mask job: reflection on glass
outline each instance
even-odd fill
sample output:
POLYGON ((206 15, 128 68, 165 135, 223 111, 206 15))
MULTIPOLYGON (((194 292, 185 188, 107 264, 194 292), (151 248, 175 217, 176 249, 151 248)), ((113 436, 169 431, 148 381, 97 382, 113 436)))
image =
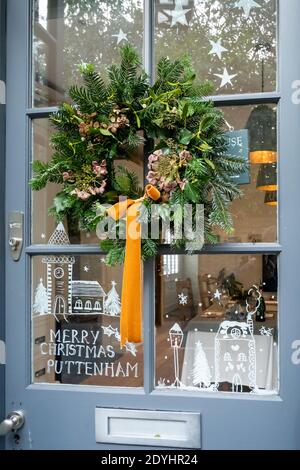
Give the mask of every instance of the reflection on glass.
POLYGON ((277 367, 278 353, 277 339, 278 335, 277 322, 278 317, 277 300, 277 258, 273 255, 240 255, 178 255, 178 272, 171 275, 165 274, 164 264, 167 260, 160 258, 160 268, 157 275, 156 304, 156 373, 155 386, 161 390, 177 389, 186 391, 235 392, 262 394, 278 393, 278 371, 277 367))
POLYGON ((234 228, 234 232, 229 236, 218 230, 221 242, 249 242, 253 243, 264 242, 277 242, 277 204, 266 204, 267 193, 271 191, 277 202, 277 144, 276 121, 277 109, 276 105, 270 105, 227 107, 222 108, 228 126, 226 135, 230 143, 228 153, 245 157, 249 163, 249 170, 237 180, 243 192, 243 197, 234 201, 231 207, 234 228))
POLYGON ((83 62, 91 62, 95 64, 97 70, 102 71, 108 65, 118 58, 118 47, 128 41, 135 45, 141 53, 142 47, 143 29, 143 2, 139 0, 96 0, 90 1, 80 0, 76 1, 60 0, 34 0, 33 47, 33 105, 37 107, 42 106, 54 106, 64 99, 66 92, 70 85, 78 81, 78 66, 83 62))
POLYGON ((174 59, 180 54, 186 53, 190 54, 198 76, 202 79, 209 79, 215 84, 216 94, 224 94, 269 91, 274 91, 276 87, 276 27, 277 1, 273 0, 262 2, 241 2, 229 0, 215 1, 191 0, 155 0, 155 40, 156 62, 164 55, 174 59))
MULTIPOLYGON (((43 244, 47 242, 54 230, 56 225, 55 218, 48 213, 48 209, 53 205, 53 200, 55 196, 60 190, 60 186, 51 182, 47 187, 40 191, 32 191, 32 243, 37 244, 43 244)), ((46 162, 50 160, 53 152, 50 141, 54 129, 47 118, 33 120, 32 129, 33 151, 32 159, 46 162)), ((95 233, 79 231, 78 220, 70 215, 64 222, 71 244, 96 244, 100 242, 95 233)), ((143 185, 143 148, 141 147, 138 151, 133 153, 130 160, 115 160, 115 166, 124 166, 137 175, 141 186, 143 185)))
MULTIPOLYGON (((122 268, 106 268, 100 255, 87 255, 79 256, 50 254, 33 258, 32 287, 32 335, 33 353, 32 376, 33 382, 136 387, 143 386, 143 344, 128 343, 122 348, 120 344, 120 323, 122 268)), ((59 224, 53 234, 51 240, 51 245, 64 246, 70 242, 62 224, 59 224)))

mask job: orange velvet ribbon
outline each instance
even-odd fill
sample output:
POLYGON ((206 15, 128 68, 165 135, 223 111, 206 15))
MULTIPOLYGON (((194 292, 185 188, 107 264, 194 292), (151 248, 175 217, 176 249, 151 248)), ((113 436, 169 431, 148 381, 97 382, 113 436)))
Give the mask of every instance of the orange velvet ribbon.
POLYGON ((141 225, 138 219, 140 207, 144 199, 149 198, 156 201, 160 198, 160 191, 152 185, 148 184, 145 188, 145 192, 144 196, 136 200, 128 199, 117 203, 106 211, 114 220, 118 220, 126 214, 126 243, 121 302, 120 334, 122 347, 127 342, 138 343, 142 341, 142 267, 141 244, 141 225))

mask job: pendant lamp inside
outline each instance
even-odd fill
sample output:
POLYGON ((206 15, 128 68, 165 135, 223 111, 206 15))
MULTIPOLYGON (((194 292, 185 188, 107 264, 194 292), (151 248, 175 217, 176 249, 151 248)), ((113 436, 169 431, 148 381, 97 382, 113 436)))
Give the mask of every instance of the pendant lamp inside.
POLYGON ((256 186, 258 190, 267 191, 276 191, 278 187, 277 182, 277 165, 276 163, 273 163, 269 164, 261 164, 260 168, 259 169, 257 180, 257 186, 256 186))
POLYGON ((258 105, 250 114, 246 127, 248 129, 249 135, 250 163, 255 164, 263 164, 276 163, 277 159, 277 143, 276 120, 276 113, 272 108, 266 105, 258 105))
POLYGON ((264 203, 267 205, 272 206, 276 206, 278 205, 277 198, 277 191, 267 191, 265 195, 265 198, 264 203))

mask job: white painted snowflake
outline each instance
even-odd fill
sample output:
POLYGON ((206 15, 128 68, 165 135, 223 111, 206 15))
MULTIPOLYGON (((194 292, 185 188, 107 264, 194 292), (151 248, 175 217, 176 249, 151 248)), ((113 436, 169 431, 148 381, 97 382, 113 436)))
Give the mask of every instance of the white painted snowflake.
POLYGON ((267 328, 264 326, 262 326, 259 331, 262 336, 273 336, 273 328, 267 328))
POLYGON ((188 300, 188 296, 186 295, 182 292, 183 293, 178 294, 178 298, 180 306, 181 305, 186 305, 188 300))
POLYGON ((104 326, 101 326, 101 327, 103 330, 103 334, 109 336, 109 337, 113 335, 116 335, 118 331, 118 330, 114 328, 110 325, 108 327, 104 326))
POLYGON ((221 292, 217 289, 214 294, 213 296, 215 297, 213 298, 217 300, 220 301, 222 293, 221 295, 221 292))
POLYGON ((125 347, 126 351, 131 353, 134 356, 136 356, 137 352, 137 349, 135 343, 130 342, 126 342, 125 347))

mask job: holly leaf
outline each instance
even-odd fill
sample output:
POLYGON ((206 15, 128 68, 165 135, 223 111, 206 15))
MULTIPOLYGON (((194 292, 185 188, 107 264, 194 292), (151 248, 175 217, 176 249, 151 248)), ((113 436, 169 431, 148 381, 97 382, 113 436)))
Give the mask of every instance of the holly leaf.
POLYGON ((188 145, 192 139, 194 135, 192 132, 187 129, 181 129, 181 130, 179 133, 179 142, 184 145, 188 145))

